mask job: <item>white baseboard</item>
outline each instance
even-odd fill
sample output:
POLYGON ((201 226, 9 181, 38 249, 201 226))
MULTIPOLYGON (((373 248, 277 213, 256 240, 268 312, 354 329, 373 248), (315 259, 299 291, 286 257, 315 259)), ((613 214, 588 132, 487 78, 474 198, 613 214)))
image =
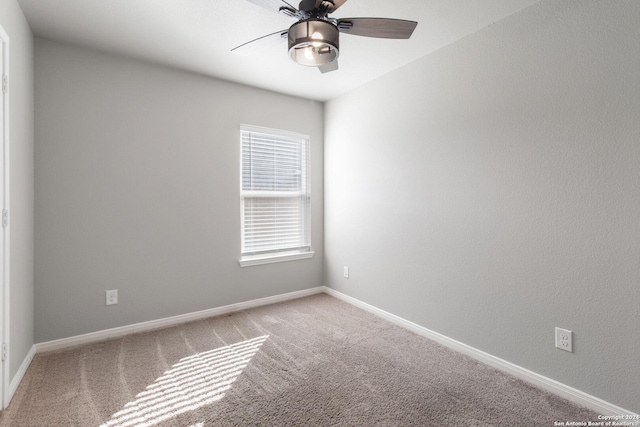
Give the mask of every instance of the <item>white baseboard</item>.
POLYGON ((183 323, 244 310, 265 305, 276 303, 324 292, 324 287, 317 287, 308 289, 229 305, 170 317, 90 333, 56 340, 34 344, 38 353, 66 348, 78 345, 107 340, 113 338, 121 337, 129 334, 143 332, 173 326, 183 323))
POLYGON ((549 392, 604 415, 638 415, 632 412, 546 377, 472 347, 399 317, 328 287, 323 286, 308 289, 190 313, 96 332, 52 341, 35 344, 11 382, 8 402, 15 392, 35 353, 56 350, 146 331, 172 326, 187 322, 230 313, 316 294, 323 292, 381 317, 395 324, 500 370, 537 386, 549 392))
POLYGON ((324 286, 323 291, 328 294, 381 317, 395 324, 475 359, 506 373, 533 384, 547 391, 577 404, 588 408, 602 415, 637 416, 637 414, 549 378, 536 373, 472 347, 387 312, 330 288, 324 286))
POLYGON ((17 372, 10 382, 8 393, 5 397, 4 407, 6 408, 9 404, 12 399, 28 368, 36 353, 36 347, 37 346, 33 345, 23 361, 20 366, 17 372))

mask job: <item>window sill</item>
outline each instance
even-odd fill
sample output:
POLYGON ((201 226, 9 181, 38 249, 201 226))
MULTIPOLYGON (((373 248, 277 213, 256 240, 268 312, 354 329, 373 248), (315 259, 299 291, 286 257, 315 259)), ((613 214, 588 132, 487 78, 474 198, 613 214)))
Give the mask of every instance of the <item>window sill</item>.
POLYGON ((311 252, 293 253, 274 255, 263 256, 245 257, 240 259, 239 263, 241 267, 246 267, 266 264, 289 261, 304 259, 308 259, 312 257, 316 252, 310 251, 311 252))

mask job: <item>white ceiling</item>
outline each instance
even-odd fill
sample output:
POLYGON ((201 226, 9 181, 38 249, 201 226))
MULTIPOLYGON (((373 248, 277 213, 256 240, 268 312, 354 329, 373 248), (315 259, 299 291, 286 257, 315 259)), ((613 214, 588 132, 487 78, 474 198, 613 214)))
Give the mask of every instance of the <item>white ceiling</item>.
POLYGON ((523 9, 540 0, 350 0, 331 16, 339 18, 354 17, 381 17, 414 20, 419 24, 410 40, 385 40, 341 34, 339 71, 322 74, 315 68, 301 66, 288 59, 286 41, 246 57, 231 52, 232 48, 263 35, 287 28, 296 21, 269 11, 245 0, 18 0, 34 34, 39 37, 141 59, 227 80, 320 101, 329 100, 523 9))

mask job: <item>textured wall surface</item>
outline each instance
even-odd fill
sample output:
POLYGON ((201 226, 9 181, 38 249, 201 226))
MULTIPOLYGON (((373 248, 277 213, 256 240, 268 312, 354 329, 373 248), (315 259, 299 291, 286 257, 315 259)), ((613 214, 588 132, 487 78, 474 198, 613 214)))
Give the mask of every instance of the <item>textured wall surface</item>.
POLYGON ((322 285, 323 245, 323 108, 322 104, 135 61, 36 39, 36 144, 35 329, 36 343, 265 297, 322 285), (312 259, 241 268, 238 263, 240 252, 240 158, 239 127, 242 123, 310 134, 312 163, 312 245, 317 254, 312 259), (106 289, 119 289, 119 304, 105 306, 106 289))
POLYGON ((640 72, 640 1, 543 1, 329 103, 325 110, 325 282, 335 289, 459 341, 633 411, 640 412, 640 309, 640 72), (574 331, 574 353, 568 353, 554 348, 554 326, 574 331), (350 279, 341 277, 344 265, 350 266, 350 279))
POLYGON ((19 6, 15 0, 1 0, 0 5, 0 24, 8 34, 10 39, 10 80, 9 84, 10 104, 10 233, 10 339, 9 369, 11 382, 34 342, 34 311, 33 307, 34 289, 34 246, 33 242, 34 236, 34 180, 33 175, 34 127, 34 44, 32 34, 19 6))

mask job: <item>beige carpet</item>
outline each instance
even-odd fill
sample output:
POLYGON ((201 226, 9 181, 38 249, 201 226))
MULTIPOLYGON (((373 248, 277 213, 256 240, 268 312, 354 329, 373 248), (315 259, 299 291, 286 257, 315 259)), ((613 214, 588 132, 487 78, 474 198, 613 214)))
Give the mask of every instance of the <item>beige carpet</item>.
POLYGON ((597 414, 554 396, 327 295, 321 294, 305 298, 136 335, 61 351, 39 354, 35 357, 10 405, 0 418, 0 426, 207 426, 553 426, 555 421, 597 421, 597 414))

